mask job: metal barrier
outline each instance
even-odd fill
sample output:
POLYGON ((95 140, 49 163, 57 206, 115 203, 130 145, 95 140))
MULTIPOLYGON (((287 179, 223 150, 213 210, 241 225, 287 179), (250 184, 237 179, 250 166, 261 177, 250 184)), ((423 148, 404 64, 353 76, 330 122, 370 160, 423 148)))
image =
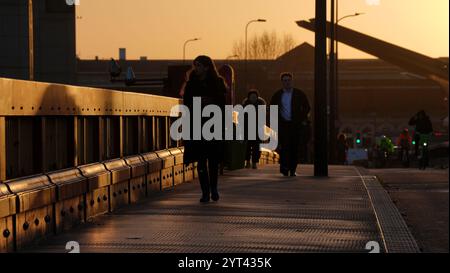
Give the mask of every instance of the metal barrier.
MULTIPOLYGON (((183 168, 184 182, 188 182, 193 181, 195 176, 194 171, 195 166, 194 165, 193 163, 186 164, 185 165, 183 161, 183 168)), ((179 147, 180 152, 183 154, 184 154, 184 147, 179 147)))
POLYGON ((15 221, 16 207, 15 196, 12 194, 10 192, 6 185, 0 183, 0 233, 1 231, 0 238, 0 252, 10 252, 14 250, 14 238, 13 234, 15 226, 13 222, 13 218, 15 221))
POLYGON ((174 155, 174 165, 173 170, 174 182, 174 186, 175 186, 184 182, 184 171, 183 158, 183 154, 179 148, 173 148, 168 150, 173 157, 174 155))
POLYGON ((111 172, 111 183, 109 191, 110 193, 110 211, 113 211, 122 206, 129 204, 129 181, 131 177, 131 167, 129 167, 123 159, 117 159, 105 162, 104 161, 105 168, 111 172))
POLYGON ((159 158, 157 154, 152 152, 153 153, 147 153, 142 155, 144 159, 144 161, 148 164, 147 167, 147 173, 146 177, 147 183, 147 195, 151 195, 154 192, 160 191, 162 189, 161 184, 161 171, 163 167, 163 159, 159 158))
POLYGON ((17 250, 25 246, 40 240, 55 232, 54 223, 54 205, 56 202, 56 186, 50 182, 49 176, 44 175, 36 175, 23 178, 11 180, 5 182, 11 193, 15 194, 16 198, 15 227, 15 238, 17 250))
MULTIPOLYGON (((20 250, 49 236, 66 231, 99 215, 113 211, 120 207, 142 200, 156 192, 172 188, 184 182, 193 181, 197 176, 196 163, 183 164, 184 148, 169 138, 169 128, 174 118, 169 111, 173 106, 180 103, 180 99, 100 89, 16 80, 0 78, 0 252, 11 252, 20 250)), ((271 152, 264 152, 264 158, 275 158, 271 152)), ((276 162, 270 159, 261 163, 276 162)))
POLYGON ((88 188, 88 179, 81 174, 80 170, 76 168, 70 169, 52 172, 47 174, 51 182, 56 185, 55 221, 56 227, 55 233, 59 233, 69 229, 76 225, 85 222, 85 198, 88 188))
POLYGON ((111 182, 111 174, 105 167, 102 163, 95 163, 83 166, 78 167, 83 175, 88 179, 87 187, 86 202, 86 220, 100 214, 102 214, 110 211, 109 193, 111 182))
POLYGON ((174 177, 173 179, 174 174, 175 156, 174 156, 167 150, 161 150, 163 151, 158 151, 155 153, 159 156, 158 157, 162 159, 161 180, 161 190, 166 190, 164 189, 172 188, 174 185, 174 177))
POLYGON ((124 159, 125 161, 131 169, 131 173, 129 183, 129 198, 130 204, 135 203, 143 199, 147 196, 147 183, 146 179, 147 169, 147 165, 142 156, 132 156, 124 159))

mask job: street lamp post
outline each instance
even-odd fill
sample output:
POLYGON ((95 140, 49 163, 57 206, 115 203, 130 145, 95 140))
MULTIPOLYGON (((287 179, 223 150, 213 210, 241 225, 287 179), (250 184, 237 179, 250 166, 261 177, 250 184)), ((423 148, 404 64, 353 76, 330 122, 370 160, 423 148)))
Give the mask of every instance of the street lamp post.
POLYGON ((327 104, 327 81, 326 83, 327 70, 326 66, 327 62, 326 53, 326 0, 315 0, 315 45, 314 86, 314 176, 319 177, 328 177, 328 158, 327 127, 327 114, 326 107, 322 107, 327 104))
MULTIPOLYGON (((330 143, 330 160, 335 160, 335 154, 338 129, 335 122, 339 120, 338 101, 339 88, 338 83, 339 83, 338 78, 338 23, 344 19, 351 17, 356 17, 365 13, 356 13, 344 16, 338 19, 334 23, 334 0, 332 0, 332 7, 330 37, 330 89, 329 97, 330 109, 329 123, 330 131, 329 137, 330 143), (336 50, 334 52, 334 46, 336 50)), ((336 18, 338 18, 338 0, 336 0, 336 5, 335 9, 336 13, 336 18)))
MULTIPOLYGON (((339 90, 338 81, 338 39, 338 26, 339 22, 346 18, 360 16, 358 15, 362 15, 365 13, 360 13, 356 12, 355 14, 347 15, 337 20, 335 28, 335 36, 336 46, 335 59, 336 70, 335 68, 336 76, 335 75, 336 83, 336 87, 335 85, 336 94, 338 94, 338 88, 339 90)), ((337 95, 336 97, 336 106, 337 104, 337 95)), ((336 6, 336 13, 338 12, 336 6)), ((335 117, 338 118, 338 116, 335 117)))
POLYGON ((190 39, 186 40, 183 46, 183 64, 185 63, 186 51, 186 47, 187 43, 200 40, 200 38, 192 38, 194 39, 190 39))
POLYGON ((268 20, 262 19, 256 19, 258 20, 253 20, 249 21, 246 25, 245 32, 245 81, 244 88, 247 88, 247 79, 248 75, 247 68, 248 52, 248 48, 247 44, 248 40, 248 28, 251 23, 256 22, 265 22, 268 20))
POLYGON ((336 131, 335 118, 336 114, 335 103, 335 91, 334 87, 335 83, 334 77, 335 73, 334 71, 335 67, 334 44, 335 36, 334 38, 335 28, 335 0, 331 0, 330 11, 331 16, 330 21, 330 38, 329 61, 329 84, 328 88, 329 116, 328 122, 329 132, 329 159, 330 163, 335 163, 336 156, 336 131))

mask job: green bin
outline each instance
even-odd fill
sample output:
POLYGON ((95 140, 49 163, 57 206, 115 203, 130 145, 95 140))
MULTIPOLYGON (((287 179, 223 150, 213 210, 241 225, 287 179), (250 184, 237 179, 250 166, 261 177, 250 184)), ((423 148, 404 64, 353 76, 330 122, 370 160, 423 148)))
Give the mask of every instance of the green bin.
POLYGON ((245 167, 246 141, 240 140, 235 140, 231 141, 226 141, 224 145, 225 150, 224 151, 224 165, 227 170, 234 170, 241 169, 245 167))

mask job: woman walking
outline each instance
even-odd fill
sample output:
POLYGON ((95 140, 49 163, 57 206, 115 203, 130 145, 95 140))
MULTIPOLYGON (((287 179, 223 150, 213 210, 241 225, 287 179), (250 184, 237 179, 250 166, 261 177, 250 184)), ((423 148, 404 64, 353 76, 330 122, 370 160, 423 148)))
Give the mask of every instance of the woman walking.
MULTIPOLYGON (((192 140, 193 122, 193 98, 197 97, 201 98, 201 106, 200 113, 206 105, 216 105, 220 107, 222 111, 222 122, 225 105, 226 86, 224 80, 219 75, 215 65, 211 58, 207 56, 201 55, 194 60, 192 69, 188 72, 186 81, 184 85, 184 90, 182 91, 184 104, 189 108, 191 115, 191 125, 190 140, 185 140, 184 144, 185 149, 184 156, 185 165, 194 162, 198 162, 197 167, 202 194, 200 202, 205 203, 210 201, 210 197, 214 201, 219 201, 218 184, 218 170, 219 164, 223 156, 223 140, 205 140, 203 136, 198 140, 192 140)), ((204 123, 210 118, 206 118, 201 121, 202 129, 204 123)), ((222 133, 224 133, 223 126, 222 127, 222 133)))
POLYGON ((261 105, 266 105, 266 101, 259 95, 259 91, 256 89, 252 89, 247 93, 247 98, 243 100, 242 105, 245 109, 248 105, 254 107, 255 113, 256 113, 254 121, 250 121, 247 113, 244 114, 245 123, 244 121, 244 138, 246 141, 246 154, 245 158, 246 162, 245 167, 250 168, 257 169, 257 164, 260 159, 260 147, 261 141, 258 130, 262 129, 257 126, 255 134, 256 138, 254 139, 250 139, 248 129, 250 122, 257 124, 258 122, 258 107, 261 105))

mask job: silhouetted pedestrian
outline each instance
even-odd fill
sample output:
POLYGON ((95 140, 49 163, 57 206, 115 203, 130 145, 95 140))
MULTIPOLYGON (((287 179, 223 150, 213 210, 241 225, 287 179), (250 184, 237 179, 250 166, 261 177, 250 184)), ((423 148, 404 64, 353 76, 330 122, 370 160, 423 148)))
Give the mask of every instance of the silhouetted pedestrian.
MULTIPOLYGON (((210 198, 215 201, 219 200, 218 185, 218 171, 219 163, 223 157, 223 140, 205 140, 202 134, 201 140, 192 140, 194 124, 192 120, 193 106, 193 97, 200 97, 202 109, 199 109, 200 113, 206 105, 215 105, 219 106, 224 114, 226 89, 226 85, 223 79, 219 75, 215 65, 210 57, 201 55, 197 57, 193 62, 193 67, 188 73, 188 78, 184 86, 183 99, 185 105, 189 108, 191 115, 191 133, 191 140, 184 140, 185 151, 184 154, 184 163, 186 164, 197 161, 198 162, 197 169, 202 192, 202 196, 199 202, 209 202, 210 198)), ((204 123, 209 119, 206 118, 201 120, 202 129, 204 123)))
POLYGON ((346 138, 344 134, 340 134, 337 143, 337 163, 343 165, 346 163, 347 159, 347 155, 348 147, 346 138))
POLYGON ((282 73, 280 77, 282 84, 282 89, 276 91, 271 100, 271 105, 278 105, 279 109, 278 128, 279 126, 278 137, 278 150, 280 153, 280 172, 286 176, 296 176, 296 170, 298 162, 298 158, 299 146, 302 141, 304 142, 307 140, 302 139, 302 133, 308 125, 308 115, 310 111, 310 105, 306 95, 299 89, 293 88, 293 75, 290 73, 282 73))
POLYGON ((398 152, 398 156, 400 160, 402 160, 403 163, 405 167, 409 167, 410 158, 409 157, 409 153, 412 140, 412 138, 410 137, 408 128, 404 128, 397 139, 398 152))
POLYGON ((409 124, 411 126, 415 126, 415 132, 414 136, 415 144, 415 154, 417 157, 420 143, 420 134, 429 134, 433 132, 433 129, 432 124, 429 117, 425 112, 426 111, 422 110, 418 112, 410 119, 409 124))
POLYGON ((257 164, 260 158, 260 146, 261 140, 258 134, 258 129, 262 129, 257 126, 255 131, 256 139, 249 139, 248 132, 248 128, 249 122, 256 124, 258 124, 258 105, 266 105, 265 100, 259 96, 259 92, 255 89, 251 89, 248 93, 247 97, 242 103, 243 107, 252 106, 254 107, 256 113, 254 121, 249 120, 247 112, 244 114, 245 118, 245 125, 244 138, 246 141, 246 158, 245 156, 246 163, 245 167, 248 168, 252 167, 253 169, 257 169, 257 164))

